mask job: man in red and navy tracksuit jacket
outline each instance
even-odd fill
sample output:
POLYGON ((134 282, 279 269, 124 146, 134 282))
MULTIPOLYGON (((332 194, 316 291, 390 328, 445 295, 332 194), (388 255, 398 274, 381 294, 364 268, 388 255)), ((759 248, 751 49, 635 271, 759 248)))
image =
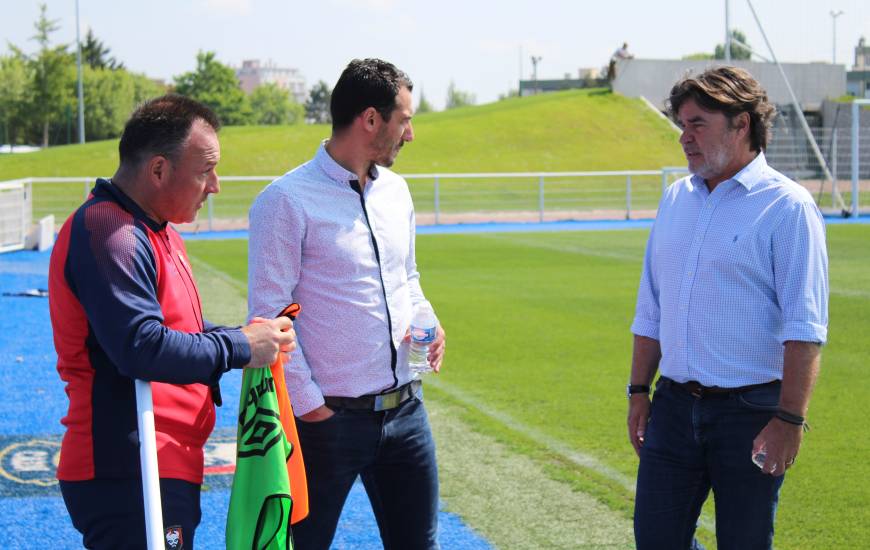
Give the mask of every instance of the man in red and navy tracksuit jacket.
POLYGON ((175 550, 192 548, 195 529, 200 519, 199 495, 203 477, 203 447, 215 423, 214 401, 219 401, 218 380, 232 368, 268 365, 280 350, 291 350, 294 336, 288 320, 260 321, 242 328, 217 327, 204 322, 199 295, 181 237, 168 223, 191 221, 208 194, 220 190, 214 167, 219 159, 216 116, 205 106, 181 96, 163 96, 140 107, 127 124, 120 145, 121 165, 113 180, 99 179, 90 197, 63 225, 52 253, 49 276, 50 310, 59 370, 70 401, 57 475, 74 526, 81 532, 87 548, 145 548, 145 536, 134 379, 152 381, 158 457, 166 547, 175 550))

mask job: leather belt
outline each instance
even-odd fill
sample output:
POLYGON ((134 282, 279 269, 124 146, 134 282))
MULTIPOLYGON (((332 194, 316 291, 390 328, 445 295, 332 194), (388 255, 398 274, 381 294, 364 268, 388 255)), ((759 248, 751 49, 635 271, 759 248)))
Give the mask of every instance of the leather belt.
POLYGON ((666 377, 662 377, 661 381, 664 385, 680 388, 696 398, 710 397, 715 396, 726 396, 741 393, 763 387, 780 384, 780 380, 775 380, 765 383, 749 385, 737 387, 731 387, 705 386, 696 381, 678 382, 666 377))
POLYGON ((392 391, 380 394, 366 395, 355 397, 329 396, 324 396, 325 404, 331 408, 337 408, 363 410, 380 411, 389 410, 395 408, 417 395, 422 384, 420 380, 414 380, 392 391))

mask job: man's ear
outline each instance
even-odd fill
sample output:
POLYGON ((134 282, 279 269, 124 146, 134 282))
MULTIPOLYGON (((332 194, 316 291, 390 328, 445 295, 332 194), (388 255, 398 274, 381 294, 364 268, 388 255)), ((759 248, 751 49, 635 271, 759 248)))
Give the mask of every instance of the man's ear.
POLYGON ((742 112, 734 118, 732 122, 733 128, 739 131, 743 131, 745 136, 749 136, 751 125, 750 115, 746 112, 742 112))
POLYGON ((368 132, 372 132, 376 131, 382 121, 381 117, 377 110, 373 107, 368 107, 359 115, 362 121, 363 128, 368 132))
POLYGON ((156 155, 151 157, 146 166, 146 175, 149 180, 158 187, 162 187, 166 182, 168 180, 171 167, 170 161, 165 157, 161 155, 156 155))

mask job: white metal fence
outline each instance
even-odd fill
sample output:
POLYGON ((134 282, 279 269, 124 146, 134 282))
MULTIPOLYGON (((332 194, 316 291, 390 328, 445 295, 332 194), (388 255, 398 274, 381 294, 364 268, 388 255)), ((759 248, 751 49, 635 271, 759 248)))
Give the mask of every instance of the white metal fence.
MULTIPOLYGON (((535 222, 571 219, 624 219, 653 217, 663 189, 686 172, 685 168, 666 168, 657 170, 562 172, 418 174, 404 174, 414 201, 418 224, 425 225, 451 223, 514 221, 535 222)), ((256 195, 277 176, 221 176, 221 193, 211 196, 195 222, 182 228, 189 230, 221 230, 247 227, 247 212, 256 195)), ((75 177, 41 177, 27 178, 33 189, 33 216, 36 220, 51 213, 62 222, 88 197, 96 178, 91 176, 75 177)))
MULTIPOLYGON (((405 174, 415 205, 419 225, 491 222, 537 222, 576 219, 632 219, 653 217, 664 188, 687 172, 683 166, 653 170, 552 172, 496 173, 405 174)), ((255 197, 275 176, 222 176, 221 193, 211 196, 195 222, 184 226, 183 230, 219 230, 247 228, 247 212, 255 197)), ((33 219, 53 214, 60 223, 82 203, 94 185, 95 176, 25 178, 32 186, 33 219)), ((822 182, 803 182, 818 198, 820 204, 831 205, 829 184, 823 193, 816 193, 822 182)), ((848 182, 841 182, 840 189, 847 205, 852 203, 848 182)), ((870 204, 870 196, 864 196, 864 204, 870 204)), ((870 186, 861 193, 870 194, 870 186)))

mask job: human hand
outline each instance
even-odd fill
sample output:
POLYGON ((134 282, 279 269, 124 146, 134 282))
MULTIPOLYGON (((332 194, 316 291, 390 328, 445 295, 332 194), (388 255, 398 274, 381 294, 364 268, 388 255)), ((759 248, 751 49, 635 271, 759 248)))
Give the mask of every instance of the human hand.
POLYGON ((427 358, 433 370, 437 374, 440 370, 445 352, 446 342, 446 333, 439 323, 436 330, 436 338, 429 346, 429 350, 427 358))
POLYGON ((251 362, 245 367, 252 368, 268 367, 274 362, 279 352, 289 353, 296 349, 296 337, 292 321, 286 317, 280 317, 272 320, 257 317, 251 320, 250 324, 241 329, 247 338, 251 349, 251 362))
POLYGON ((334 411, 324 404, 317 408, 299 417, 299 419, 305 422, 321 422, 327 420, 335 414, 334 411))
POLYGON ((629 397, 628 426, 628 431, 629 439, 639 457, 641 447, 643 446, 647 424, 649 419, 650 403, 649 394, 645 393, 635 393, 629 397))
POLYGON ((803 435, 803 427, 785 422, 777 418, 772 418, 753 441, 752 453, 750 458, 763 451, 766 455, 765 459, 761 467, 762 472, 770 475, 779 476, 783 475, 794 463, 799 450, 803 435))

